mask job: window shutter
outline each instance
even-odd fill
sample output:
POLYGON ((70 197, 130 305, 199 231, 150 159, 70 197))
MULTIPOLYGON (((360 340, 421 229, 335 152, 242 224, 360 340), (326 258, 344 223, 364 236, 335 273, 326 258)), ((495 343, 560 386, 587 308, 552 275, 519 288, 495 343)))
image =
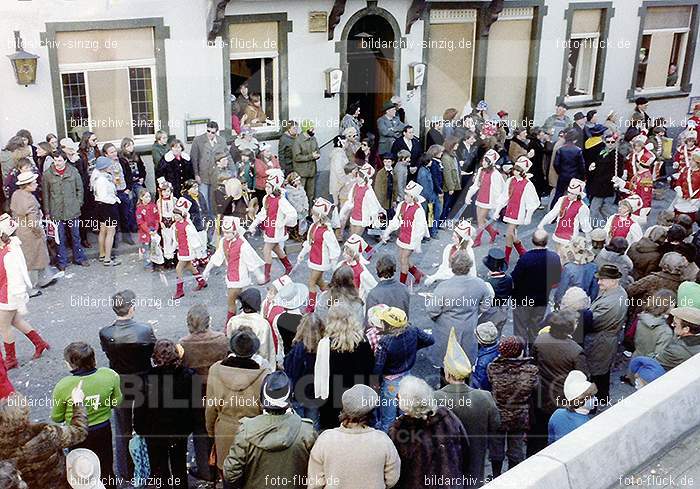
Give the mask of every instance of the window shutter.
POLYGON ((572 34, 596 33, 600 32, 600 27, 601 9, 586 9, 584 10, 575 10, 573 17, 572 30, 572 34))
POLYGON ((681 29, 689 27, 691 14, 691 6, 683 6, 679 7, 649 7, 646 14, 644 30, 663 29, 681 29))
POLYGON ((229 33, 230 53, 235 54, 255 54, 261 52, 277 52, 279 48, 278 43, 278 26, 277 22, 261 22, 259 23, 241 23, 231 24, 229 33))

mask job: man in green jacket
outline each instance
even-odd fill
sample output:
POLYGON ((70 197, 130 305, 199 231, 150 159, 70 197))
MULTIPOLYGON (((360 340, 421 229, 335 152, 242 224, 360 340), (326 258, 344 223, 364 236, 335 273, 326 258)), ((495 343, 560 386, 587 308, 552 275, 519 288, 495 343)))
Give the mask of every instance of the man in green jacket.
POLYGON ((693 356, 700 353, 700 309, 685 306, 673 309, 669 312, 673 317, 673 323, 675 336, 655 358, 667 371, 679 365, 693 356))
POLYGON ((122 400, 119 374, 108 368, 97 368, 93 348, 85 342, 72 342, 64 350, 64 358, 70 369, 71 375, 61 379, 54 387, 51 418, 54 422, 70 424, 75 410, 71 398, 72 391, 80 383, 85 394, 84 405, 87 411, 88 436, 82 443, 71 448, 85 448, 93 451, 98 455, 101 467, 101 477, 114 479, 111 419, 112 409, 120 404, 122 400))
POLYGON ((293 170, 300 176, 311 208, 315 199, 315 190, 317 167, 316 162, 320 157, 319 147, 316 139, 314 135, 314 125, 312 120, 304 120, 301 124, 302 134, 297 137, 292 147, 293 161, 293 170))
POLYGON ((300 489, 307 487, 307 470, 310 452, 317 437, 311 420, 303 419, 290 409, 291 383, 285 372, 277 371, 268 375, 262 383, 260 400, 264 413, 255 417, 242 419, 234 442, 224 463, 223 471, 225 480, 234 487, 242 489, 253 489, 268 488, 273 486, 300 489))
POLYGON ((83 182, 77 169, 72 165, 67 164, 67 156, 61 152, 56 152, 51 154, 52 163, 44 171, 42 188, 45 218, 52 221, 56 224, 58 236, 58 270, 65 271, 68 261, 68 251, 66 245, 67 227, 71 235, 73 259, 76 264, 87 267, 89 265, 83 249, 81 245, 79 219, 84 198, 83 182))

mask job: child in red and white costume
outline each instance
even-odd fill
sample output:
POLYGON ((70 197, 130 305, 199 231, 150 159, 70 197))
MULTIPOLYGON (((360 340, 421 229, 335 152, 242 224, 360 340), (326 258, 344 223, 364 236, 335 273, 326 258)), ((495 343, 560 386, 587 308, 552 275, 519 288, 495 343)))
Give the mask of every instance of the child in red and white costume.
POLYGON ((473 265, 469 271, 468 276, 473 277, 477 277, 476 268, 476 263, 472 243, 472 238, 474 230, 469 221, 463 220, 458 222, 454 230, 452 237, 452 245, 445 248, 443 252, 442 261, 437 271, 426 279, 426 285, 429 285, 437 281, 451 279, 454 275, 451 269, 450 262, 451 257, 458 251, 465 250, 472 261, 473 265))
POLYGON ((683 139, 683 144, 679 145, 674 156, 673 168, 677 170, 682 171, 684 167, 690 166, 693 154, 697 149, 697 133, 694 129, 690 131, 686 131, 685 135, 683 139))
POLYGON ((618 237, 625 238, 630 246, 642 238, 643 234, 642 230, 638 222, 634 219, 632 214, 641 208, 642 204, 642 199, 636 195, 633 195, 620 201, 618 205, 618 212, 608 218, 605 227, 607 237, 606 244, 613 238, 618 237))
MULTIPOLYGON (((349 216, 351 234, 362 236, 367 227, 381 227, 381 221, 380 215, 384 215, 385 212, 378 200, 372 186, 372 177, 374 174, 374 168, 370 165, 366 163, 355 171, 354 176, 355 182, 351 189, 347 200, 340 212, 340 221, 345 222, 349 216)), ((367 246, 366 252, 368 253, 372 250, 372 246, 367 246)))
POLYGON ((412 274, 417 285, 425 274, 414 265, 410 264, 410 257, 413 252, 420 253, 422 239, 429 236, 429 229, 424 209, 421 204, 426 200, 421 196, 423 187, 415 182, 408 182, 404 192, 404 201, 397 206, 394 218, 390 221, 382 236, 382 241, 386 242, 391 233, 398 230, 396 243, 399 250, 400 282, 406 284, 408 273, 412 274))
POLYGON ((274 343, 277 354, 284 356, 284 350, 280 335, 276 324, 276 320, 281 314, 285 312, 285 308, 281 305, 277 303, 275 299, 279 291, 286 285, 293 283, 292 279, 288 275, 284 275, 274 280, 267 289, 267 295, 263 300, 261 306, 261 313, 272 329, 274 343))
POLYGON ((517 226, 530 224, 533 214, 541 203, 534 185, 530 180, 531 175, 527 173, 532 166, 531 160, 525 156, 520 156, 513 166, 513 174, 506 182, 506 191, 502 193, 498 213, 505 207, 503 221, 507 224, 505 254, 506 263, 508 263, 514 246, 520 256, 524 255, 527 251, 517 237, 517 226))
MULTIPOLYGON (((622 179, 629 180, 640 171, 640 165, 644 165, 644 168, 652 168, 656 160, 656 157, 653 151, 653 144, 648 143, 648 138, 645 130, 640 134, 632 139, 632 150, 627 157, 625 161, 625 168, 622 179)), ((654 171, 659 171, 655 167, 654 171)), ((653 179, 657 175, 653 175, 653 179)))
POLYGON ((166 260, 173 260, 176 248, 174 220, 174 213, 176 199, 173 194, 173 188, 171 183, 166 181, 164 177, 158 178, 159 198, 157 201, 157 208, 160 219, 160 230, 163 241, 163 255, 166 260))
POLYGON ((496 240, 499 233, 491 224, 487 224, 489 217, 493 218, 495 210, 499 209, 499 203, 502 195, 506 190, 506 184, 501 172, 494 166, 500 157, 496 150, 490 149, 484 155, 481 161, 481 166, 477 172, 472 185, 467 193, 465 205, 471 204, 472 197, 476 195, 475 205, 476 207, 476 214, 479 230, 473 243, 474 248, 480 246, 483 233, 486 230, 490 236, 489 244, 493 244, 496 240))
POLYGON ((227 301, 228 309, 226 324, 236 313, 236 301, 242 290, 252 284, 252 276, 255 276, 257 282, 261 284, 263 280, 262 269, 264 263, 255 250, 244 237, 245 231, 240 222, 240 218, 232 216, 224 216, 221 225, 222 237, 219 241, 216 251, 210 259, 203 273, 204 280, 208 280, 212 267, 219 267, 226 263, 226 272, 225 281, 227 289, 227 301))
POLYGON ((287 226, 295 226, 297 222, 297 212, 285 197, 282 188, 284 177, 282 172, 275 169, 269 170, 265 188, 266 194, 261 205, 260 210, 246 232, 253 233, 258 225, 262 224, 264 243, 263 251, 264 267, 264 283, 269 282, 271 277, 272 253, 274 252, 283 264, 287 275, 293 268, 284 249, 284 243, 288 237, 287 226))
POLYGON ((136 209, 136 218, 138 230, 138 237, 140 245, 139 254, 144 260, 144 267, 148 267, 149 263, 153 265, 154 270, 164 263, 162 253, 158 256, 154 253, 152 256, 150 252, 153 246, 159 246, 160 240, 158 233, 160 225, 160 217, 158 211, 157 205, 152 201, 150 192, 146 188, 142 188, 139 192, 139 202, 136 209), (156 242, 152 245, 153 239, 156 242))
POLYGON ((572 177, 567 190, 567 195, 560 197, 553 207, 542 219, 538 225, 538 229, 543 229, 545 225, 550 224, 556 219, 556 227, 552 237, 557 244, 557 250, 563 245, 569 243, 572 239, 578 235, 579 229, 587 235, 592 231, 589 207, 583 202, 584 194, 585 182, 572 177))
POLYGON ((654 175, 652 167, 655 158, 652 154, 652 158, 640 158, 636 164, 636 171, 633 175, 629 175, 626 181, 614 175, 612 179, 613 184, 622 194, 639 196, 642 201, 642 207, 634 213, 638 222, 642 225, 646 222, 647 217, 651 210, 653 197, 654 181, 654 175))
POLYGON ((346 241, 343 247, 343 260, 337 264, 336 269, 342 266, 347 266, 352 270, 354 279, 354 284, 358 291, 361 298, 364 302, 369 292, 377 285, 377 281, 372 275, 366 267, 368 261, 363 257, 362 253, 366 252, 367 244, 363 238, 356 234, 352 234, 346 241))
POLYGON ((683 213, 691 215, 698 212, 700 208, 700 149, 696 149, 693 153, 689 164, 681 170, 675 182, 674 189, 677 195, 673 205, 677 213, 683 213))
POLYGON ((49 346, 24 318, 27 311, 27 304, 29 300, 28 292, 32 287, 20 241, 17 237, 11 236, 17 228, 17 223, 7 214, 3 214, 0 218, 0 334, 2 334, 6 356, 4 361, 7 371, 18 366, 13 328, 19 329, 32 342, 35 347, 34 359, 38 359, 49 346))
POLYGON ((340 248, 335 234, 331 225, 329 216, 333 206, 329 201, 323 198, 317 198, 311 210, 313 222, 308 231, 307 237, 297 258, 297 264, 308 254, 308 265, 310 272, 308 281, 309 297, 306 312, 314 312, 318 291, 326 290, 327 286, 323 278, 323 273, 334 268, 335 263, 340 254, 340 248))
POLYGON ((176 266, 177 282, 176 292, 172 299, 176 300, 185 296, 183 274, 185 270, 189 270, 194 276, 197 282, 196 290, 200 290, 206 287, 207 283, 202 277, 198 270, 193 266, 192 261, 199 256, 200 249, 204 246, 200 239, 199 234, 189 218, 189 209, 192 202, 182 197, 176 201, 176 205, 173 211, 175 237, 177 245, 178 257, 178 261, 176 266))

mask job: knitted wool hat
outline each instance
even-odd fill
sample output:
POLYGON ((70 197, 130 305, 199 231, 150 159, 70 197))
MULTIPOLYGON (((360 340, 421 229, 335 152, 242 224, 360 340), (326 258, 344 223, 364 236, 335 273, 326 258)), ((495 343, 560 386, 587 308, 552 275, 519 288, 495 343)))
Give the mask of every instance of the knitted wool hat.
POLYGON ((507 358, 516 358, 520 356, 523 352, 524 346, 520 338, 516 336, 507 336, 502 338, 499 344, 499 353, 502 357, 507 358))

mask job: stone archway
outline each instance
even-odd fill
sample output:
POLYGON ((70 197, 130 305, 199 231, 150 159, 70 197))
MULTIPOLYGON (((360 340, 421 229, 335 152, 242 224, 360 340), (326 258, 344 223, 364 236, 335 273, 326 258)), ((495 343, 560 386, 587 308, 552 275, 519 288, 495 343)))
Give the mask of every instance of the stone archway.
POLYGON ((401 64, 401 49, 405 44, 405 38, 401 36, 401 27, 390 12, 375 6, 370 6, 355 13, 347 22, 342 32, 341 40, 336 43, 336 51, 340 53, 343 82, 340 100, 340 113, 342 118, 349 104, 357 101, 361 104, 362 116, 365 120, 365 129, 376 134, 376 120, 381 114, 381 105, 393 95, 400 93, 401 64))

